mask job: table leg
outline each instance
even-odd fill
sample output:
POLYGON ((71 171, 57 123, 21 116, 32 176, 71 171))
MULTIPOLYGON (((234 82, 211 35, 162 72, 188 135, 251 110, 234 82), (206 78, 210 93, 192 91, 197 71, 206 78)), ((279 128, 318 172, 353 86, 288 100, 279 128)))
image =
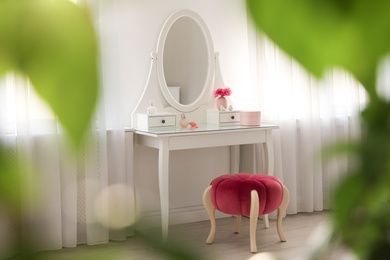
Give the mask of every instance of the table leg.
POLYGON ((168 138, 163 138, 160 143, 159 150, 159 164, 158 162, 159 168, 158 170, 159 174, 159 185, 160 197, 161 213, 162 233, 162 237, 163 241, 166 241, 168 237, 169 215, 169 157, 169 145, 168 138))
MULTIPOLYGON (((272 137, 272 132, 271 130, 267 130, 266 135, 266 141, 263 145, 264 159, 265 167, 265 171, 268 175, 273 176, 274 174, 274 155, 272 137)), ((264 216, 264 224, 266 228, 269 228, 269 221, 268 214, 264 216)))
POLYGON ((126 174, 129 180, 128 184, 129 182, 128 196, 130 196, 130 208, 129 212, 128 212, 131 223, 135 223, 130 227, 129 233, 130 237, 135 235, 135 227, 136 217, 135 210, 136 212, 135 202, 135 198, 134 177, 134 152, 135 147, 134 144, 134 139, 133 132, 131 131, 126 131, 125 134, 125 144, 126 154, 130 157, 126 161, 126 174))
POLYGON ((272 138, 272 132, 271 130, 267 130, 266 137, 266 141, 263 145, 264 156, 265 162, 265 170, 268 175, 273 176, 274 174, 274 154, 272 138))
POLYGON ((240 146, 238 145, 234 145, 230 146, 230 173, 238 173, 239 171, 240 153, 240 146))

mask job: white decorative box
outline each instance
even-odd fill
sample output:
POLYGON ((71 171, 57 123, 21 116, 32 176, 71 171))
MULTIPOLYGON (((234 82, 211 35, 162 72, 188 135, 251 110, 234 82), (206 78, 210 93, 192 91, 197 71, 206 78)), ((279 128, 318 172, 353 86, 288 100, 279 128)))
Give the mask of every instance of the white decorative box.
POLYGON ((221 111, 214 109, 209 109, 211 110, 207 110, 207 122, 208 124, 227 125, 239 125, 240 123, 240 111, 221 111))
POLYGON ((179 103, 181 103, 180 100, 180 86, 168 86, 169 91, 173 98, 179 103))
POLYGON ((137 114, 137 128, 144 129, 159 127, 175 127, 176 125, 176 114, 172 113, 157 113, 153 115, 141 114, 137 114))
POLYGON ((261 124, 261 112, 259 111, 240 111, 240 124, 244 126, 259 125, 261 124))

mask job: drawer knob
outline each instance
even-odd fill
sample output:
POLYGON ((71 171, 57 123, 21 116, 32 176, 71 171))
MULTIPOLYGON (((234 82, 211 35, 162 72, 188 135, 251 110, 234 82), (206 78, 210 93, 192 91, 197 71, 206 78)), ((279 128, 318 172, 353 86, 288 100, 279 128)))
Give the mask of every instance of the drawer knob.
POLYGON ((161 122, 162 122, 163 125, 165 122, 164 118, 161 122))
POLYGON ((231 116, 231 119, 235 119, 235 117, 233 116, 231 116))

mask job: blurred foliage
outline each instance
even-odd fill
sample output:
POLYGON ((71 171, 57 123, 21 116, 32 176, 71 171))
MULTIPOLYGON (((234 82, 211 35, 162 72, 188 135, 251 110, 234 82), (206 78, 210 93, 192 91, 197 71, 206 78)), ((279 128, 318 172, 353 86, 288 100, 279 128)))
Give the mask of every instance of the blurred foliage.
MULTIPOLYGON (((362 138, 355 151, 360 160, 360 166, 343 180, 334 194, 334 233, 363 259, 390 259, 390 207, 389 203, 390 165, 390 104, 378 95, 376 89, 376 73, 379 62, 390 50, 390 0, 294 0, 247 0, 248 9, 256 25, 287 53, 296 59, 309 71, 319 78, 329 67, 342 67, 351 72, 363 85, 368 93, 370 102, 362 114, 362 138)), ((87 11, 67 0, 0 0, 0 76, 9 71, 15 71, 28 77, 37 93, 47 102, 57 116, 73 144, 77 145, 81 143, 90 124, 98 97, 99 84, 98 69, 98 48, 95 33, 87 11)), ((0 193, 2 200, 14 205, 18 200, 18 170, 16 164, 6 158, 6 147, 0 144, 0 193)), ((156 243, 154 247, 183 259, 189 257, 168 244, 156 243)))
MULTIPOLYGON (((57 116, 61 125, 74 148, 81 145, 88 131, 98 98, 99 87, 98 66, 98 48, 96 35, 89 14, 87 10, 67 0, 0 0, 0 78, 10 71, 27 77, 38 94, 49 106, 57 116)), ((12 153, 5 143, 0 143, 0 204, 9 210, 20 230, 22 224, 21 209, 23 193, 21 188, 26 186, 22 183, 27 180, 26 167, 31 167, 19 156, 8 156, 12 153)), ((20 251, 19 259, 31 258, 29 247, 20 237, 20 251)))
MULTIPOLYGON (((99 85, 98 64, 98 47, 96 35, 88 11, 68 0, 0 0, 0 77, 10 70, 28 77, 36 91, 57 116, 69 139, 75 148, 81 147, 88 131, 98 98, 99 85)), ((0 205, 5 205, 15 219, 19 229, 16 233, 23 233, 23 224, 21 210, 23 192, 20 188, 25 186, 22 182, 28 180, 26 172, 26 161, 18 160, 9 155, 8 148, 4 143, 0 143, 0 205)), ((160 234, 149 232, 139 232, 138 237, 155 252, 166 259, 203 259, 198 254, 175 239, 163 242, 160 234)), ((11 259, 37 259, 41 256, 35 253, 29 242, 20 237, 16 256, 11 259)), ((113 255, 104 254, 98 255, 93 255, 93 259, 112 259, 113 255)), ((90 259, 89 255, 84 259, 90 259)))
POLYGON ((95 32, 87 10, 76 5, 68 0, 0 0, 0 77, 9 70, 28 76, 35 90, 48 104, 57 116, 64 129, 70 138, 73 144, 79 144, 84 137, 94 112, 98 96, 99 85, 98 78, 98 47, 95 32))
POLYGON ((369 103, 361 115, 362 136, 352 153, 357 154, 359 163, 357 169, 347 175, 341 182, 334 193, 332 205, 335 209, 333 216, 333 230, 335 237, 341 238, 342 242, 362 259, 390 259, 390 137, 390 104, 378 95, 376 88, 377 69, 380 62, 390 51, 390 0, 295 0, 247 0, 248 11, 257 27, 262 31, 283 50, 303 65, 306 69, 317 77, 321 77, 326 70, 332 67, 342 67, 354 75, 363 85, 369 96, 369 103))
POLYGON ((4 204, 8 207, 14 207, 20 204, 20 190, 19 169, 17 166, 16 158, 12 157, 10 158, 8 155, 7 147, 0 144, 0 205, 4 204))

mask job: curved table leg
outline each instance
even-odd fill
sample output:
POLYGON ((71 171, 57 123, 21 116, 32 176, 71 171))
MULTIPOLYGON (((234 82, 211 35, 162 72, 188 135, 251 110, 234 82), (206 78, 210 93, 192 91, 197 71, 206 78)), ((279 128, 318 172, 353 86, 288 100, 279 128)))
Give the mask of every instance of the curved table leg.
POLYGON ((216 230, 215 210, 215 208, 211 200, 211 194, 210 196, 211 187, 213 186, 208 186, 204 192, 203 195, 203 203, 210 220, 211 227, 209 235, 206 241, 207 244, 211 244, 213 242, 216 230))
POLYGON ((259 201, 258 194, 256 190, 252 190, 251 193, 250 215, 250 248, 252 253, 256 253, 257 252, 256 235, 256 230, 258 218, 259 208, 260 206, 259 201))

